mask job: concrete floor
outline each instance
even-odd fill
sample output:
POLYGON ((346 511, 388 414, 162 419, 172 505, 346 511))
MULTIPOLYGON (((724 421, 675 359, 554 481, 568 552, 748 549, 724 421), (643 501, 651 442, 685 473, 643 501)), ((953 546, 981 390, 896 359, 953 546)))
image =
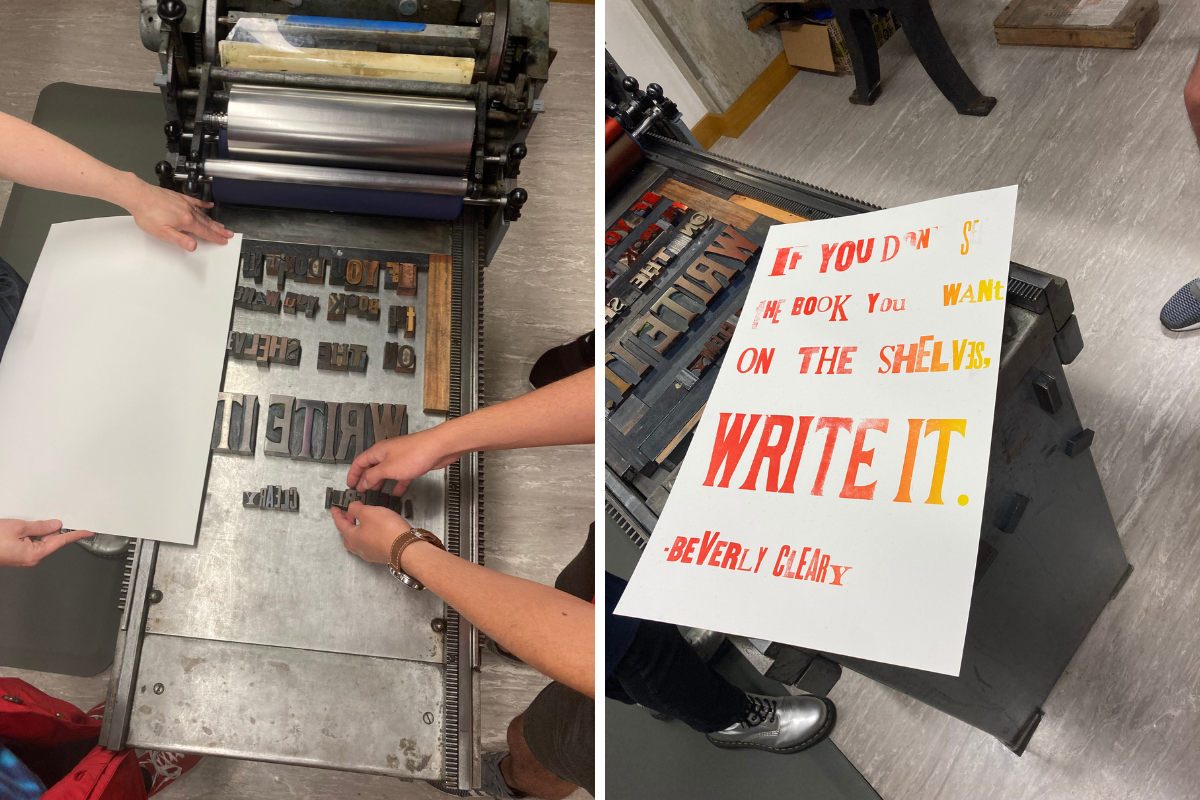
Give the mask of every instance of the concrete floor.
MULTIPOLYGON (((521 183, 531 194, 520 221, 513 225, 485 277, 485 363, 487 400, 501 400, 528 391, 527 376, 532 363, 544 351, 593 327, 595 291, 591 266, 594 237, 594 6, 553 3, 551 7, 551 43, 559 52, 543 95, 547 108, 528 138, 529 156, 522 164, 521 183)), ((149 90, 158 60, 139 43, 136 0, 38 0, 0 0, 0 111, 30 120, 40 91, 51 82, 62 81, 120 89, 149 90)), ((486 556, 489 567, 549 584, 582 545, 594 513, 594 448, 580 446, 494 454, 486 458, 486 556)), ((207 757, 193 772, 158 796, 166 800, 190 798, 428 798, 445 796, 424 784, 408 784, 385 778, 207 757)), ((531 669, 500 663, 485 651, 483 671, 483 748, 504 749, 506 727, 548 681, 531 669)), ((108 673, 86 679, 0 668, 0 675, 19 677, 86 710, 104 699, 108 673)), ((11 185, 0 180, 0 215, 7 203, 11 185)), ((581 789, 572 798, 588 797, 581 789)))
POLYGON ((800 73, 738 140, 723 139, 711 149, 720 154, 887 207, 1014 183, 1020 186, 1012 259, 1069 279, 1086 348, 1066 372, 1084 424, 1097 432, 1093 451, 1128 557, 1136 570, 1118 598, 1107 608, 1045 705, 1046 716, 1021 759, 978 730, 849 672, 831 694, 839 707, 839 725, 832 738, 882 795, 890 800, 1184 798, 1200 797, 1200 766, 1193 749, 1200 732, 1200 595, 1197 571, 1200 525, 1193 502, 1200 469, 1200 341, 1194 334, 1170 335, 1158 323, 1159 308, 1182 284, 1200 275, 1200 229, 1194 218, 1200 199, 1200 154, 1182 103, 1182 87, 1196 58, 1200 19, 1188 0, 1160 0, 1162 19, 1139 51, 1000 47, 990 26, 1005 0, 934 0, 933 7, 959 60, 981 89, 1000 101, 988 118, 958 117, 926 76, 901 33, 882 48, 883 94, 872 108, 848 104, 853 78, 800 73))

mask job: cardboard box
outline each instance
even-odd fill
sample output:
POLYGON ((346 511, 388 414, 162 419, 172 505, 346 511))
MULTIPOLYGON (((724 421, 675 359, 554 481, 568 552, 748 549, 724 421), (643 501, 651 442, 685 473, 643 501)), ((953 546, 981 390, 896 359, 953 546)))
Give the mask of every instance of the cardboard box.
MULTIPOLYGON (((782 39, 786 57, 790 65, 803 69, 829 74, 853 74, 853 69, 845 40, 835 18, 823 19, 807 18, 802 21, 783 22, 778 26, 782 39)), ((880 46, 895 33, 896 25, 890 13, 879 15, 871 13, 872 25, 875 35, 876 47, 880 46)))

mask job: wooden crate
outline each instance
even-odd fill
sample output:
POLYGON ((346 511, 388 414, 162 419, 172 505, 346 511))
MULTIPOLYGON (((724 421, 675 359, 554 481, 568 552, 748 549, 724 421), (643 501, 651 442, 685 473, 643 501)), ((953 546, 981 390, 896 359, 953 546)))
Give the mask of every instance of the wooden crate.
POLYGON ((1159 0, 1012 0, 993 22, 998 43, 1005 45, 1019 45, 1135 49, 1139 47, 1159 19, 1159 0))

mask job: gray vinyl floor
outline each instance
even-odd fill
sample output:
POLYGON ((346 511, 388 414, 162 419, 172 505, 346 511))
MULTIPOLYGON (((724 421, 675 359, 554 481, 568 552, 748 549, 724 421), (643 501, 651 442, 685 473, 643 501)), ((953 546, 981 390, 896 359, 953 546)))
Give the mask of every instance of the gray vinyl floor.
MULTIPOLYGON (((594 246, 594 11, 593 6, 551 3, 551 43, 559 52, 543 95, 547 109, 531 133, 520 182, 531 194, 520 221, 512 226, 485 278, 485 364, 487 400, 497 401, 528 391, 527 374, 537 356, 548 348, 586 332, 593 326, 595 289, 591 265, 594 246)), ((51 82, 62 81, 121 89, 150 90, 158 59, 139 44, 136 0, 0 0, 0 111, 30 120, 40 91, 51 82)), ((549 584, 581 547, 594 514, 594 447, 580 446, 494 454, 487 457, 486 507, 487 563, 493 568, 549 584)), ((272 798, 420 798, 445 797, 424 784, 408 784, 385 778, 208 757, 188 776, 158 795, 166 800, 218 797, 228 800, 272 798)), ((485 652, 483 674, 483 741, 485 749, 503 749, 506 727, 548 681, 533 670, 501 663, 485 652)), ((103 700, 108 674, 84 679, 0 668, 0 675, 20 677, 43 690, 86 709, 103 700)), ((6 205, 11 185, 0 180, 0 214, 6 205)))
POLYGON ((1006 0, 934 0, 933 7, 955 52, 980 89, 1000 100, 988 118, 958 117, 926 76, 901 33, 882 47, 883 94, 872 108, 848 104, 853 78, 800 73, 738 140, 722 139, 715 152, 887 207, 1014 183, 1020 185, 1013 259, 1069 279, 1086 347, 1066 373, 1085 425, 1097 431, 1093 451, 1129 559, 1136 569, 1121 595, 1107 608, 1044 707, 1047 715, 1020 759, 983 733, 859 676, 847 674, 832 694, 840 709, 835 741, 884 798, 891 800, 966 800, 1192 798, 1200 796, 1200 579, 1200 529, 1195 489, 1200 472, 1200 337, 1168 334, 1158 323, 1159 309, 1175 290, 1200 274, 1200 154, 1182 103, 1182 88, 1200 47, 1200 16, 1191 0, 1160 0, 1162 19, 1139 51, 1000 47, 990 25, 1006 0))

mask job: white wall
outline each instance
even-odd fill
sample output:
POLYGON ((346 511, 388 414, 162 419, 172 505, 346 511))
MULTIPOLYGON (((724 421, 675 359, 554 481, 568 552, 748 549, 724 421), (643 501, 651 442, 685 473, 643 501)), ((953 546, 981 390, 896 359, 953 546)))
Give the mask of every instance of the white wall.
POLYGON ((678 105, 684 124, 690 127, 696 124, 708 111, 704 103, 631 0, 605 0, 605 26, 606 48, 625 72, 637 78, 642 88, 651 83, 660 83, 666 96, 678 105))

